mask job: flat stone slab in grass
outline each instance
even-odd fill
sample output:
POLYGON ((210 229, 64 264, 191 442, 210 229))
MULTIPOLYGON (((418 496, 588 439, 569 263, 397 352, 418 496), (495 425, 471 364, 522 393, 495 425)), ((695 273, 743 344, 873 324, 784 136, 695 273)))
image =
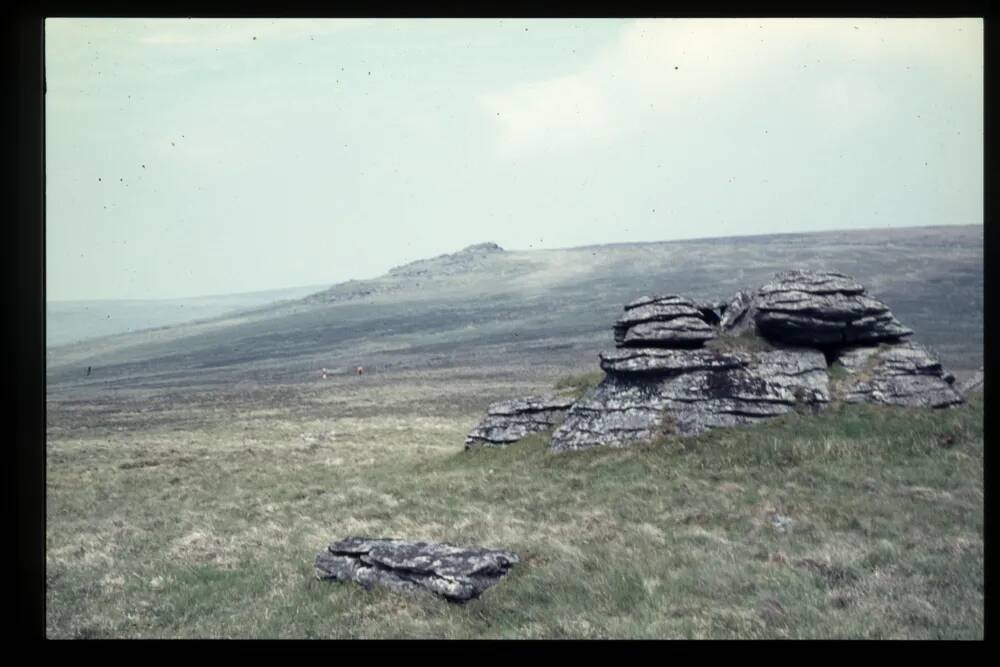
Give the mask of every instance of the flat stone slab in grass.
POLYGON ((450 601, 462 603, 477 597, 504 577, 512 565, 519 562, 519 558, 514 552, 473 547, 465 548, 443 543, 408 542, 394 539, 350 537, 332 543, 317 555, 315 564, 318 578, 325 580, 353 581, 369 589, 377 585, 401 592, 429 591, 450 601))

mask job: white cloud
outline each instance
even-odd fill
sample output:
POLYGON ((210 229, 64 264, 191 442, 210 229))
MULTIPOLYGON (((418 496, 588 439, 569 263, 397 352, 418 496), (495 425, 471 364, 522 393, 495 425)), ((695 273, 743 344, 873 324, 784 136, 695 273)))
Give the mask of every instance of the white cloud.
POLYGON ((138 44, 167 46, 182 45, 221 46, 258 40, 290 40, 321 36, 371 25, 373 21, 368 19, 317 19, 313 20, 285 19, 241 19, 232 21, 219 19, 158 19, 147 21, 136 21, 137 34, 135 40, 138 44))
POLYGON ((483 95, 480 99, 481 108, 495 120, 499 129, 498 150, 502 156, 511 157, 531 148, 562 147, 573 144, 581 135, 593 139, 605 132, 610 115, 606 99, 587 76, 568 76, 520 86, 500 93, 483 95))
POLYGON ((892 101, 888 94, 871 83, 861 80, 839 78, 821 83, 814 92, 815 112, 828 125, 841 130, 851 130, 885 116, 892 107, 892 101))
POLYGON ((860 57, 881 60, 887 58, 910 57, 919 60, 929 59, 946 62, 969 63, 982 60, 983 32, 982 19, 894 19, 876 20, 870 19, 861 21, 842 19, 836 32, 831 32, 830 37, 835 38, 843 49, 860 57))
POLYGON ((602 139, 637 126, 636 113, 655 107, 657 114, 697 112, 692 100, 725 106, 732 103, 733 91, 769 83, 778 86, 801 68, 831 60, 843 66, 837 74, 816 74, 812 82, 788 95, 810 95, 816 99, 816 118, 840 128, 853 127, 892 108, 892 98, 864 66, 898 66, 902 63, 937 63, 964 73, 982 66, 982 22, 977 19, 936 20, 822 19, 651 19, 632 22, 624 28, 617 43, 576 74, 525 84, 484 95, 482 108, 498 127, 498 152, 505 157, 528 154, 536 150, 602 139))
POLYGON ((323 36, 373 25, 373 19, 167 19, 53 18, 46 20, 46 41, 61 49, 76 48, 88 54, 97 48, 112 50, 126 48, 130 45, 171 47, 178 46, 193 47, 202 46, 209 47, 252 42, 255 36, 258 40, 289 40, 323 36))

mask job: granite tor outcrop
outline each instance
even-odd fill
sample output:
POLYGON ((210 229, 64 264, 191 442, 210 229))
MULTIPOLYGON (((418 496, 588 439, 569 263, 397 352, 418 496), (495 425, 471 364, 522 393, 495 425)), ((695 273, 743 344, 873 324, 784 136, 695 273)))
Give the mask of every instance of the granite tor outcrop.
POLYGON ((741 290, 725 302, 703 303, 677 294, 643 296, 627 304, 613 327, 616 347, 598 355, 605 379, 573 404, 559 403, 557 417, 533 416, 527 410, 492 410, 466 441, 503 444, 556 425, 549 447, 559 452, 601 446, 621 447, 654 439, 664 434, 693 435, 711 428, 751 424, 788 413, 818 411, 833 400, 913 407, 942 408, 962 403, 962 396, 930 350, 908 340, 914 332, 899 322, 885 303, 867 294, 864 286, 841 272, 785 271, 754 291, 741 290), (836 362, 845 370, 832 380, 828 367, 836 362))

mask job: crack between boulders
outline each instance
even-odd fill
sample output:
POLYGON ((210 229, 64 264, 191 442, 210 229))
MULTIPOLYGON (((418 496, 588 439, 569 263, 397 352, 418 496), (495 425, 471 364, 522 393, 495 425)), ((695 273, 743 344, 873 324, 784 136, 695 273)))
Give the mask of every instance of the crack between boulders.
POLYGON ((574 433, 579 433, 579 432, 597 435, 607 435, 607 431, 613 431, 619 433, 644 433, 650 431, 652 427, 656 427, 656 424, 651 424, 649 428, 622 428, 608 429, 604 431, 594 430, 588 428, 582 427, 574 429, 574 433))
POLYGON ((823 373, 828 374, 828 368, 811 368, 809 369, 803 370, 795 372, 786 372, 776 373, 773 375, 777 376, 796 377, 812 373, 822 372, 823 373))
POLYGON ((708 404, 714 402, 729 400, 738 401, 743 401, 751 403, 794 405, 800 401, 789 401, 784 399, 774 398, 751 398, 728 396, 726 397, 698 398, 673 398, 669 400, 686 404, 694 404, 703 403, 708 404))
POLYGON ((487 412, 487 416, 508 417, 515 417, 519 415, 534 414, 549 412, 561 412, 567 410, 570 406, 565 407, 554 408, 529 408, 512 412, 487 412))
MULTIPOLYGON (((665 379, 673 377, 679 377, 686 374, 701 372, 720 372, 728 370, 736 370, 748 368, 748 364, 741 364, 729 366, 710 366, 686 367, 682 369, 668 369, 658 368, 627 370, 614 368, 612 362, 606 362, 610 368, 604 368, 616 377, 624 379, 628 375, 659 376, 665 379)), ((629 358, 631 359, 643 359, 644 357, 629 358)))
POLYGON ((660 412, 659 408, 643 406, 634 406, 636 407, 616 408, 597 408, 579 407, 573 414, 574 417, 579 416, 581 412, 599 415, 608 412, 621 412, 632 411, 655 412, 660 412))

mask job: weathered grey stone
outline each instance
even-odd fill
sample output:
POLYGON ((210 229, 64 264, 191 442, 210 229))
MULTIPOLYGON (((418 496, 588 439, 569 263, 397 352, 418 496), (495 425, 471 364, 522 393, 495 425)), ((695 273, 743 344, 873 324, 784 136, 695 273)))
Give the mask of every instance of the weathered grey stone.
POLYGON ((800 291, 791 290, 759 295, 756 306, 765 314, 773 313, 815 318, 836 323, 857 321, 866 317, 877 318, 890 312, 888 307, 881 302, 863 295, 822 294, 818 295, 800 291))
POLYGON ((938 360, 923 346, 909 342, 898 344, 886 344, 875 347, 851 347, 839 352, 836 359, 847 371, 847 377, 837 382, 835 389, 847 402, 862 402, 901 406, 939 408, 960 404, 964 400, 951 385, 938 360))
POLYGON ((660 345, 666 347, 683 347, 700 346, 705 342, 716 337, 716 329, 698 317, 678 317, 667 321, 657 321, 643 322, 627 328, 621 345, 628 346, 641 346, 660 345))
POLYGON ((543 395, 504 401, 492 404, 483 420, 470 432, 465 441, 465 449, 477 446, 501 447, 517 441, 531 434, 547 430, 560 423, 573 402, 572 398, 549 395, 543 395))
POLYGON ((679 373, 703 370, 719 370, 744 366, 748 363, 748 358, 744 355, 705 349, 684 350, 657 348, 621 348, 600 353, 600 365, 605 372, 615 374, 658 373, 679 373))
POLYGON ((600 385, 574 404, 562 425, 556 430, 550 443, 550 449, 557 451, 581 450, 597 446, 621 447, 654 439, 661 430, 666 402, 659 396, 657 380, 629 379, 609 374, 600 385))
POLYGON ((660 296, 643 296, 625 305, 624 309, 627 311, 652 304, 671 305, 683 305, 691 307, 695 306, 693 301, 685 297, 678 295, 662 295, 660 296))
POLYGON ((693 305, 676 303, 654 303, 635 307, 626 311, 616 324, 622 325, 626 327, 645 322, 656 321, 664 321, 679 317, 694 317, 701 318, 702 312, 693 305))
POLYGON ((864 287, 843 274, 791 271, 779 275, 755 293, 748 308, 752 313, 757 332, 768 339, 784 343, 830 347, 842 347, 862 342, 896 341, 914 333, 898 322, 885 304, 864 294, 864 287))
POLYGON ((964 397, 972 393, 983 391, 984 383, 984 369, 981 368, 957 386, 957 391, 964 397))
POLYGON ((512 565, 519 562, 518 556, 511 551, 459 547, 444 543, 409 542, 392 539, 376 539, 351 537, 332 543, 318 554, 315 563, 318 578, 339 581, 353 581, 369 589, 377 585, 403 592, 425 590, 455 602, 465 602, 478 596, 505 576, 512 565))
POLYGON ((626 305, 624 315, 614 324, 617 349, 600 353, 600 365, 607 375, 598 386, 572 405, 549 444, 557 452, 600 446, 621 447, 653 439, 667 431, 684 436, 700 433, 709 428, 749 424, 802 409, 819 410, 832 399, 826 358, 839 352, 849 377, 838 384, 838 394, 850 400, 939 407, 962 401, 951 385, 955 381, 925 349, 900 341, 914 332, 899 323, 885 304, 865 294, 864 286, 842 273, 792 271, 782 273, 753 293, 740 291, 727 303, 698 303, 677 295, 643 297, 626 305), (720 335, 731 337, 710 349, 701 346, 720 335), (749 341, 744 334, 763 337, 749 341))
POLYGON ((758 290, 760 294, 765 295, 777 292, 796 291, 807 292, 815 295, 832 294, 863 294, 865 290, 864 286, 845 274, 834 272, 815 272, 799 270, 793 270, 778 274, 772 281, 764 285, 758 290))
POLYGON ((748 424, 803 408, 817 409, 830 400, 826 362, 823 353, 812 350, 785 350, 729 353, 712 350, 673 350, 639 349, 608 352, 601 354, 602 366, 608 374, 601 384, 574 404, 562 425, 554 432, 550 447, 557 451, 579 450, 597 446, 621 447, 654 439, 668 430, 681 435, 694 435, 710 428, 748 424))
POLYGON ((753 303, 753 297, 751 293, 740 290, 733 296, 724 308, 719 326, 722 331, 738 334, 755 327, 754 317, 756 312, 752 307, 753 303))
POLYGON ((629 346, 697 347, 716 336, 716 329, 713 325, 720 317, 716 304, 698 304, 681 296, 672 295, 661 297, 643 297, 628 304, 623 315, 614 325, 614 335, 617 346, 629 346))

